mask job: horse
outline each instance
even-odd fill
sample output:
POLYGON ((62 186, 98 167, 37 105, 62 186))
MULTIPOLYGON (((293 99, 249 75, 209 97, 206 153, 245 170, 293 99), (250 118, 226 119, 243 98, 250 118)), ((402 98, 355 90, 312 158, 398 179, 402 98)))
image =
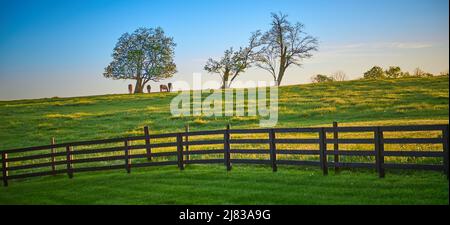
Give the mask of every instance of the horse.
POLYGON ((129 84, 128 87, 129 94, 132 94, 133 88, 132 89, 132 84, 129 84))
POLYGON ((167 85, 165 85, 161 84, 160 87, 160 92, 169 92, 169 87, 168 89, 167 85))

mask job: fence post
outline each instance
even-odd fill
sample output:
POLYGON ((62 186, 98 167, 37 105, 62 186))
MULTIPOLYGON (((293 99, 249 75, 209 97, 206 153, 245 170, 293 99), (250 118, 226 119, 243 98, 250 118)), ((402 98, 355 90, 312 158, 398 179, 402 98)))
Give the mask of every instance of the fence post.
MULTIPOLYGON (((55 155, 54 157, 55 152, 55 148, 51 148, 51 155, 52 153, 51 160, 51 168, 54 176, 56 174, 55 171, 56 171, 55 160, 55 155)), ((54 145, 55 143, 55 139, 53 136, 51 139, 51 145, 54 145)))
POLYGON ((66 146, 66 155, 67 169, 67 173, 69 178, 73 178, 72 161, 71 148, 73 147, 69 146, 66 146))
POLYGON ((129 148, 129 142, 130 141, 126 140, 124 142, 124 152, 125 158, 124 156, 125 160, 125 168, 128 174, 129 173, 131 172, 131 164, 129 148))
POLYGON ((338 126, 338 122, 333 122, 333 129, 334 127, 333 137, 335 141, 334 146, 334 165, 335 173, 339 173, 339 151, 338 136, 338 132, 337 130, 338 126))
POLYGON ((319 143, 320 153, 319 158, 320 156, 320 161, 321 167, 323 171, 323 174, 326 175, 328 174, 327 155, 326 153, 327 149, 327 145, 325 140, 326 138, 325 128, 321 128, 319 132, 319 143))
POLYGON ((151 154, 150 139, 149 130, 148 126, 144 126, 145 143, 146 149, 147 160, 150 161, 151 161, 151 154))
POLYGON ((232 167, 231 168, 230 150, 230 135, 229 131, 230 129, 230 125, 229 123, 226 127, 226 129, 224 135, 224 161, 227 171, 230 171, 232 167))
POLYGON ((375 134, 375 151, 376 169, 377 173, 378 171, 379 177, 379 178, 383 178, 385 177, 384 162, 384 148, 383 137, 383 133, 380 127, 376 127, 375 134))
POLYGON ((269 136, 270 154, 270 158, 273 171, 274 172, 278 171, 277 170, 276 159, 276 152, 275 133, 274 129, 270 129, 269 132, 269 136))
POLYGON ((188 145, 189 137, 188 135, 189 131, 189 124, 186 124, 185 127, 185 143, 186 141, 185 147, 186 156, 185 158, 187 162, 190 158, 189 151, 189 143, 188 145))
POLYGON ((2 177, 4 186, 7 187, 8 185, 8 164, 7 160, 8 156, 7 153, 3 152, 2 153, 2 177))
POLYGON ((177 136, 177 152, 178 166, 180 170, 182 170, 184 169, 183 158, 183 137, 182 133, 178 133, 177 136))
POLYGON ((443 148, 444 154, 443 158, 444 166, 444 172, 446 175, 448 180, 449 178, 449 127, 448 125, 442 130, 443 134, 443 148))

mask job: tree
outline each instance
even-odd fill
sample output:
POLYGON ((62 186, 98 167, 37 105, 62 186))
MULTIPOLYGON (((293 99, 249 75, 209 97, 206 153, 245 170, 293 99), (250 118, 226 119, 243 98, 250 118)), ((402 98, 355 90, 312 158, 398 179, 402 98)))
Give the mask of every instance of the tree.
POLYGON ((115 79, 132 79, 136 80, 135 89, 134 93, 142 93, 146 83, 150 81, 158 82, 163 79, 171 77, 176 73, 176 66, 173 60, 174 54, 174 48, 176 45, 171 37, 166 37, 162 28, 159 27, 155 29, 149 28, 140 28, 136 30, 131 34, 127 33, 123 34, 119 39, 112 53, 113 61, 105 68, 104 77, 115 79))
POLYGON ((271 73, 276 85, 279 86, 287 69, 291 65, 295 65, 299 66, 302 64, 302 60, 308 58, 312 57, 312 52, 317 50, 318 40, 304 32, 304 25, 300 23, 297 23, 293 25, 287 20, 287 16, 281 13, 277 14, 272 13, 272 18, 271 29, 265 33, 261 38, 261 41, 264 45, 257 57, 257 66, 271 73))
POLYGON ((407 70, 406 72, 402 72, 402 73, 401 77, 405 78, 406 77, 411 77, 411 75, 407 70))
POLYGON ((385 74, 382 68, 378 66, 375 66, 368 71, 364 73, 364 79, 381 79, 385 77, 385 74))
POLYGON ((413 72, 413 76, 418 77, 431 77, 434 75, 432 74, 424 71, 420 68, 419 67, 415 68, 413 72))
POLYGON ((313 83, 317 83, 330 82, 334 81, 334 78, 333 77, 325 76, 327 75, 318 74, 316 75, 312 77, 311 76, 311 80, 313 83))
POLYGON ((403 74, 400 67, 398 66, 390 66, 388 70, 385 71, 386 77, 391 78, 397 78, 402 77, 403 74))
POLYGON ((333 81, 345 81, 347 78, 346 74, 344 73, 346 72, 340 71, 336 71, 336 72, 332 74, 332 77, 333 81))
POLYGON ((413 72, 413 76, 420 77, 424 76, 425 72, 420 68, 419 67, 415 68, 413 72))
POLYGON ((221 89, 229 88, 234 80, 240 73, 245 72, 246 69, 250 67, 254 59, 255 54, 254 49, 258 47, 260 44, 258 40, 261 35, 260 31, 256 31, 250 37, 248 46, 244 48, 241 47, 238 51, 235 51, 231 48, 225 51, 223 56, 219 60, 215 60, 211 58, 209 58, 204 68, 207 72, 212 73, 216 73, 220 75, 222 82, 221 89))

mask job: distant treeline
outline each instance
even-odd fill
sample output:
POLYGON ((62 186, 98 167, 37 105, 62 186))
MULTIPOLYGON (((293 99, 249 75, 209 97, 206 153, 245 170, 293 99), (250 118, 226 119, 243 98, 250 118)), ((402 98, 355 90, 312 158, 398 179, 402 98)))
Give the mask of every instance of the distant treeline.
MULTIPOLYGON (((391 66, 385 70, 379 66, 375 66, 371 68, 371 69, 364 73, 362 79, 392 79, 408 77, 430 77, 438 75, 444 76, 448 76, 449 74, 448 70, 438 74, 434 74, 424 71, 420 68, 414 69, 413 73, 407 72, 403 72, 399 66, 391 66)), ((343 81, 348 79, 346 75, 343 71, 339 71, 330 75, 318 74, 311 77, 311 81, 314 83, 330 82, 337 81, 343 81)))

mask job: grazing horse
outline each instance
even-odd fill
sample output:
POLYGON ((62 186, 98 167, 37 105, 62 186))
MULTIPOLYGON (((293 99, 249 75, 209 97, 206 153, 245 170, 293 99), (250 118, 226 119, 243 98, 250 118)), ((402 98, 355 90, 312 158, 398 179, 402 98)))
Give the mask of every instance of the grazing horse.
POLYGON ((129 84, 128 87, 129 94, 132 94, 133 88, 132 89, 132 84, 129 84))
POLYGON ((165 85, 161 84, 160 87, 160 92, 168 92, 169 90, 169 88, 165 85))
POLYGON ((168 92, 171 92, 172 90, 172 83, 168 83, 168 92))
POLYGON ((149 94, 151 91, 151 86, 149 85, 147 85, 147 90, 149 94))

